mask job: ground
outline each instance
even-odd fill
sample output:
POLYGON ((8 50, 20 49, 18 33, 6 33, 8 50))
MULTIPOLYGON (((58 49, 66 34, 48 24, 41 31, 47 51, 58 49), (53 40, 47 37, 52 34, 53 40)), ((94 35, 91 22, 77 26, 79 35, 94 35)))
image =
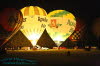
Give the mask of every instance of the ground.
POLYGON ((1 60, 5 58, 14 58, 25 59, 33 61, 37 61, 36 64, 39 64, 41 66, 53 66, 57 65, 64 66, 62 65, 66 66, 68 65, 69 66, 77 66, 75 65, 80 66, 100 66, 100 56, 99 58, 100 54, 100 50, 94 50, 96 49, 89 51, 87 51, 83 49, 75 49, 77 50, 73 49, 58 50, 48 49, 50 50, 28 50, 30 51, 26 50, 9 50, 8 49, 7 54, 1 55, 0 58, 1 60), (70 53, 67 52, 70 51, 70 53))

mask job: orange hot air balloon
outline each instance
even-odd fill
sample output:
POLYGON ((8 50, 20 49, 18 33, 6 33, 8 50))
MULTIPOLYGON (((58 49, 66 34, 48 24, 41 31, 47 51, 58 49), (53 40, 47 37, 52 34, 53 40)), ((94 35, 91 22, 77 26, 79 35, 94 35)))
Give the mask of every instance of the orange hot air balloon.
POLYGON ((5 8, 1 10, 0 13, 0 47, 6 43, 19 29, 22 23, 23 19, 23 17, 21 11, 14 8, 5 8))

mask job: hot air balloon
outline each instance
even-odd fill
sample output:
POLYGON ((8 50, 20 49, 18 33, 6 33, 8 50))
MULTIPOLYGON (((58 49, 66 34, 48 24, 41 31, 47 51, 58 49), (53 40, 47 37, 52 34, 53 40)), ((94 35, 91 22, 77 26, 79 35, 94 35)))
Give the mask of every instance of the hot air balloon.
POLYGON ((92 27, 92 29, 93 33, 97 36, 95 37, 100 37, 100 17, 95 19, 94 20, 92 27))
POLYGON ((74 30, 76 25, 76 21, 74 15, 71 13, 65 10, 55 10, 51 12, 46 16, 49 17, 48 25, 47 25, 46 29, 49 35, 56 44, 58 47, 72 34, 74 30))
POLYGON ((23 18, 24 18, 21 30, 24 35, 30 40, 33 46, 36 46, 36 44, 43 32, 46 26, 46 24, 48 20, 46 17, 47 14, 45 10, 44 9, 37 6, 27 6, 29 7, 25 7, 21 9, 22 15, 23 13, 23 18))
POLYGON ((14 34, 18 31, 22 23, 23 19, 23 17, 21 11, 14 8, 5 8, 1 10, 0 13, 0 47, 4 45, 14 34))
POLYGON ((82 18, 78 18, 77 16, 76 21, 76 25, 75 30, 71 36, 68 38, 72 41, 79 41, 82 37, 84 32, 87 32, 83 30, 87 28, 84 27, 86 27, 85 22, 82 18))
POLYGON ((93 34, 96 36, 97 40, 98 44, 97 42, 98 46, 98 49, 100 49, 100 17, 96 18, 95 18, 93 22, 92 29, 93 34))

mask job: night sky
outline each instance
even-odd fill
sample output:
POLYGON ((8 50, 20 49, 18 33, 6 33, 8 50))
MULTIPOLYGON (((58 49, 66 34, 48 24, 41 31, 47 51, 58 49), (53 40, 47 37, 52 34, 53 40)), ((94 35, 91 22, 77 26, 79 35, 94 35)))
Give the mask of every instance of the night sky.
POLYGON ((75 16, 82 17, 88 17, 89 19, 89 15, 91 17, 100 17, 100 12, 99 14, 100 10, 100 4, 99 0, 0 0, 1 2, 0 3, 0 7, 14 7, 19 9, 24 7, 27 6, 31 5, 34 6, 38 6, 43 8, 48 12, 52 11, 56 9, 62 9, 72 12, 75 16))

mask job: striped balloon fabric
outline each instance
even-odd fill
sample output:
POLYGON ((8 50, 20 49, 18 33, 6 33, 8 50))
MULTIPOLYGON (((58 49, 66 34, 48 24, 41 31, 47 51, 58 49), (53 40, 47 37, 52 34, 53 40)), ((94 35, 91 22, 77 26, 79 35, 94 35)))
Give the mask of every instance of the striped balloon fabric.
POLYGON ((21 9, 21 11, 23 15, 24 16, 28 16, 37 15, 46 16, 47 14, 45 10, 44 9, 37 6, 27 6, 29 7, 25 7, 21 9))

